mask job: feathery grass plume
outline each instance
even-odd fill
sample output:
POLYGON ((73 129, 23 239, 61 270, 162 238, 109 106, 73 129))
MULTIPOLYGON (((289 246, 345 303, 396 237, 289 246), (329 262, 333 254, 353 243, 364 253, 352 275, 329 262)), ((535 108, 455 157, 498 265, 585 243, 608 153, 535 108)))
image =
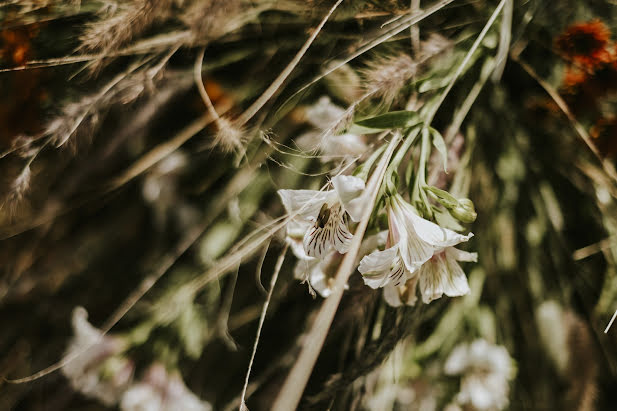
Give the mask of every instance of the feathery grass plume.
POLYGON ((390 105, 395 98, 400 92, 414 77, 418 71, 418 65, 409 55, 402 53, 379 56, 374 59, 367 62, 367 67, 362 72, 366 85, 366 91, 374 97, 381 98, 386 105, 390 105))
POLYGON ((224 35, 241 27, 250 18, 250 13, 246 12, 252 8, 248 3, 240 0, 230 0, 226 1, 210 0, 193 0, 178 17, 191 32, 189 43, 197 43, 216 39, 224 35))
POLYGON ((6 208, 11 215, 15 213, 15 209, 23 199, 30 186, 31 178, 31 173, 30 164, 28 163, 14 179, 10 184, 4 197, 0 199, 0 209, 6 208))
POLYGON ((217 130, 214 136, 213 146, 220 148, 225 153, 243 153, 245 149, 245 145, 248 140, 246 133, 243 129, 237 127, 234 122, 224 117, 221 117, 215 122, 217 130))
POLYGON ((105 54, 118 50, 122 46, 142 33, 156 21, 169 17, 176 0, 146 0, 122 1, 115 3, 107 3, 98 13, 98 19, 87 24, 85 29, 80 38, 79 51, 95 51, 105 54))
POLYGON ((74 144, 75 140, 72 136, 91 136, 100 123, 100 110, 102 107, 102 100, 95 95, 89 95, 81 98, 78 102, 70 103, 63 107, 62 114, 50 122, 46 128, 44 135, 48 136, 52 145, 58 148, 66 144, 70 139, 74 144))

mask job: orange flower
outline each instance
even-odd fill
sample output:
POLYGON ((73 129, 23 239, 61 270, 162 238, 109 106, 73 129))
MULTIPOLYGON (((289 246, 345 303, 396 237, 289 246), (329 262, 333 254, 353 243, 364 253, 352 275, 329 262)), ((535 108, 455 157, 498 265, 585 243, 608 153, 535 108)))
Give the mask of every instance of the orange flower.
POLYGON ((567 28, 563 34, 557 38, 556 43, 557 49, 574 62, 586 69, 593 69, 599 65, 608 62, 611 58, 610 52, 606 48, 610 38, 610 32, 603 22, 596 20, 590 22, 575 24, 567 28))
POLYGON ((596 146, 602 155, 609 158, 613 158, 617 157, 617 117, 611 117, 607 118, 603 117, 591 128, 590 135, 594 140, 596 146))
POLYGON ((563 80, 563 85, 568 89, 574 89, 581 86, 583 84, 588 80, 588 76, 586 72, 582 70, 576 68, 572 68, 568 67, 565 72, 563 80))

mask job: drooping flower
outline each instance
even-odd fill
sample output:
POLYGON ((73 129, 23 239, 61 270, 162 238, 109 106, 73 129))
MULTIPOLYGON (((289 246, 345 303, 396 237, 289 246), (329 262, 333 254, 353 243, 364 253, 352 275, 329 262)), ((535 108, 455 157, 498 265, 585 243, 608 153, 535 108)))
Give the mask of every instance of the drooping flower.
POLYGON ((296 216, 287 224, 287 236, 293 240, 303 239, 303 249, 306 256, 320 258, 326 255, 333 248, 342 254, 346 253, 353 237, 348 227, 348 215, 354 221, 359 221, 363 209, 364 203, 362 194, 365 187, 364 181, 358 177, 338 175, 331 179, 333 189, 324 191, 306 190, 277 190, 287 212, 296 216))
POLYGON ((456 397, 456 402, 461 405, 470 407, 474 410, 495 411, 504 409, 508 406, 509 382, 514 376, 515 371, 511 357, 505 347, 492 344, 482 339, 478 339, 469 344, 461 344, 454 349, 446 361, 444 368, 445 373, 449 375, 462 375, 461 388, 456 397))
POLYGON ((448 247, 435 253, 431 259, 421 266, 417 273, 419 278, 420 290, 423 302, 427 304, 436 299, 441 298, 443 294, 451 297, 462 296, 468 294, 470 290, 465 274, 457 261, 477 262, 477 253, 472 253, 456 249, 455 247, 448 247))
POLYGON ((134 365, 132 361, 118 355, 124 350, 124 345, 121 339, 117 337, 104 335, 87 321, 87 312, 83 307, 78 307, 73 311, 72 322, 74 336, 64 356, 71 357, 77 353, 81 353, 62 368, 62 373, 67 377, 72 388, 89 397, 95 398, 109 406, 116 404, 120 399, 123 393, 129 386, 134 370, 134 365))
POLYGON ((342 254, 336 251, 332 251, 322 259, 312 258, 303 259, 299 258, 294 269, 294 277, 299 280, 308 284, 310 293, 315 296, 315 290, 322 298, 327 298, 331 293, 336 271, 342 259, 342 254))
MULTIPOLYGON (((331 294, 334 283, 337 270, 342 260, 343 255, 335 250, 328 253, 323 259, 319 259, 306 255, 302 242, 288 237, 286 240, 290 245, 292 251, 298 260, 294 268, 294 277, 302 282, 307 284, 311 295, 315 296, 315 290, 321 297, 326 298, 331 294)), ((358 255, 358 260, 378 246, 385 244, 385 237, 386 231, 368 236, 362 242, 358 255)), ((345 284, 345 290, 349 286, 345 284)))
POLYGON ((330 98, 326 96, 322 96, 315 104, 307 108, 305 115, 307 122, 316 128, 303 134, 296 139, 296 143, 301 150, 306 151, 318 151, 323 155, 321 161, 328 161, 334 158, 339 158, 359 156, 366 152, 367 147, 362 136, 350 133, 336 134, 337 124, 345 122, 346 113, 344 109, 331 102, 330 98))
POLYGON ((211 411, 212 407, 208 402, 200 400, 197 396, 186 387, 179 373, 168 373, 163 364, 153 364, 146 372, 142 381, 132 386, 125 393, 120 404, 121 411, 173 411, 177 410, 194 411, 211 411))
POLYGON ((476 255, 458 250, 452 246, 469 240, 474 234, 463 235, 442 227, 419 216, 410 204, 404 201, 400 195, 391 196, 387 209, 389 226, 389 235, 385 251, 377 250, 363 258, 358 269, 363 275, 365 283, 372 288, 384 287, 384 297, 389 304, 396 306, 403 304, 414 305, 416 300, 415 294, 416 286, 419 280, 424 302, 428 303, 444 293, 449 296, 458 296, 466 294, 469 290, 465 276, 455 260, 467 261, 476 255))

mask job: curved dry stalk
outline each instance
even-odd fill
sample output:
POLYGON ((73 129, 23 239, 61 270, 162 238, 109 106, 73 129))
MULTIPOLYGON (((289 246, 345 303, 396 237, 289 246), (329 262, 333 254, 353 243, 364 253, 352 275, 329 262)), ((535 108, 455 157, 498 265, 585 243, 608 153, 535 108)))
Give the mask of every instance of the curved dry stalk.
POLYGON ((315 29, 309 38, 288 65, 254 103, 241 114, 236 121, 236 127, 243 127, 265 104, 274 94, 295 68, 323 27, 331 15, 342 2, 344 0, 338 0, 324 17, 320 23, 315 29))
POLYGON ((272 407, 272 411, 287 411, 296 409, 322 347, 343 294, 344 287, 355 268, 355 261, 371 214, 390 159, 401 138, 401 134, 396 134, 389 144, 380 162, 368 182, 366 192, 369 196, 361 219, 357 227, 348 252, 343 259, 335 277, 335 283, 332 289, 332 294, 324 301, 306 338, 300 353, 272 407))
POLYGON ((259 321, 253 349, 249 363, 246 377, 241 396, 240 405, 240 411, 242 411, 247 408, 245 404, 245 398, 249 382, 252 367, 258 346, 259 341, 263 325, 269 304, 271 300, 274 288, 289 246, 287 242, 280 254, 275 266, 273 275, 270 282, 270 288, 268 292, 267 298, 263 306, 259 321))
POLYGON ((195 62, 194 71, 194 80, 199 92, 202 99, 210 116, 217 122, 217 125, 220 129, 220 125, 218 125, 220 118, 207 92, 203 83, 202 76, 202 68, 203 60, 205 52, 205 47, 201 47, 199 51, 195 62))

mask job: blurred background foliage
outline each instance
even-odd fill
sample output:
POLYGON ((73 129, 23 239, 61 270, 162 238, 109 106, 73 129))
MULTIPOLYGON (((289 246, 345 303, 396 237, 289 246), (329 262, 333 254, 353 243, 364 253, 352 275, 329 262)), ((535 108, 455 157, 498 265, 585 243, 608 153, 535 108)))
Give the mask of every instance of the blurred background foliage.
MULTIPOLYGON (((250 233, 284 213, 276 189, 319 187, 337 164, 297 153, 293 139, 312 128, 306 121, 307 108, 325 94, 343 108, 356 101, 366 83, 365 73, 390 54, 403 53, 417 61, 438 34, 444 50, 418 66, 418 72, 394 96, 363 102, 354 111, 355 120, 392 110, 414 110, 432 102, 446 86, 499 2, 458 0, 432 3, 388 0, 343 1, 280 89, 245 127, 240 143, 221 140, 194 83, 195 57, 206 46, 201 76, 217 112, 238 117, 278 76, 334 3, 325 1, 57 1, 2 1, 0 5, 0 325, 0 375, 10 379, 30 375, 61 359, 73 335, 71 320, 74 308, 84 307, 92 324, 130 342, 120 357, 129 359, 136 379, 154 362, 180 372, 187 387, 216 410, 237 409, 266 290, 284 241, 281 233, 256 238, 250 233), (421 10, 438 7, 411 30, 403 30, 305 89, 313 79, 395 25, 397 20, 421 10)), ((473 199, 478 217, 470 227, 480 262, 467 268, 471 294, 398 309, 385 305, 379 292, 366 287, 357 273, 353 275, 301 402, 300 409, 443 410, 459 389, 459 379, 443 373, 444 362, 457 345, 480 338, 506 347, 516 364, 507 410, 611 410, 617 383, 617 326, 603 333, 617 305, 617 173, 617 44, 617 4, 611 1, 511 1, 507 4, 434 118, 433 127, 443 132, 449 152, 451 172, 440 173, 438 152, 432 161, 433 181, 449 187, 453 195, 473 199)), ((283 263, 263 328, 245 403, 252 410, 269 410, 320 304, 293 275, 294 261, 290 254, 283 263)), ((99 410, 115 408, 73 389, 63 372, 55 372, 25 384, 0 383, 0 410, 99 410)), ((373 133, 365 139, 371 149, 381 144, 373 133)))

